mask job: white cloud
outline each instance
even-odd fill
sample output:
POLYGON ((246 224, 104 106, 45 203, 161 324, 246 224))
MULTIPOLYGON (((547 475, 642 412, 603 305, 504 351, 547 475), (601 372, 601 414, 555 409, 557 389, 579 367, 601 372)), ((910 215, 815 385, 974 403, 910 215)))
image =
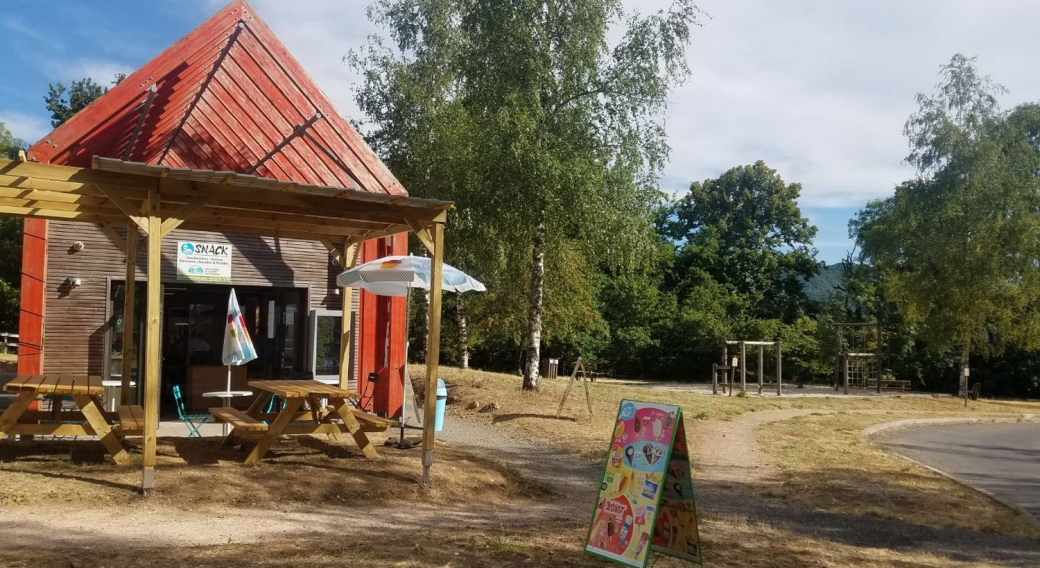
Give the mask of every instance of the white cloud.
POLYGON ((50 80, 63 83, 67 86, 72 81, 88 77, 93 79, 103 87, 110 87, 116 75, 120 73, 129 74, 135 70, 134 66, 121 62, 96 58, 78 58, 74 59, 52 59, 44 61, 41 66, 41 70, 50 80))
POLYGON ((0 111, 0 122, 12 133, 14 137, 19 138, 31 145, 33 143, 52 131, 52 127, 48 121, 36 115, 29 115, 24 113, 13 111, 0 111))
POLYGON ((28 40, 32 44, 37 46, 41 45, 57 51, 65 49, 62 43, 27 25, 20 20, 9 16, 0 21, 4 29, 17 34, 28 40))

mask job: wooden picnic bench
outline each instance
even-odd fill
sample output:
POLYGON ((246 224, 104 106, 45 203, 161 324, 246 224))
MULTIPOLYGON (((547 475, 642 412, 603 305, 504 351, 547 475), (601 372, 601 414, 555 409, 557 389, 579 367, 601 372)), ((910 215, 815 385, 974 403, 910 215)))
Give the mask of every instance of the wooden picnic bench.
POLYGON ((249 409, 245 411, 221 407, 208 409, 214 418, 232 426, 232 430, 224 440, 224 444, 230 445, 238 438, 257 438, 257 443, 246 459, 246 463, 255 463, 264 457, 274 442, 282 435, 303 435, 326 434, 338 440, 342 432, 350 434, 366 457, 377 457, 376 451, 364 432, 384 431, 398 424, 394 421, 378 417, 353 408, 348 401, 358 399, 357 393, 315 380, 261 380, 248 382, 249 386, 261 392, 249 409), (277 413, 267 413, 263 411, 274 396, 282 400, 283 406, 277 413), (301 411, 305 402, 309 408, 301 411))
POLYGON ((102 377, 66 374, 50 374, 46 375, 18 375, 4 386, 5 391, 16 393, 17 397, 0 417, 0 437, 9 434, 40 435, 76 435, 97 436, 118 465, 128 465, 132 463, 111 413, 105 413, 100 399, 104 392, 102 377), (50 412, 31 411, 26 415, 29 406, 41 396, 53 398, 52 408, 50 412), (64 412, 61 400, 66 397, 72 398, 80 410, 75 413, 64 412))

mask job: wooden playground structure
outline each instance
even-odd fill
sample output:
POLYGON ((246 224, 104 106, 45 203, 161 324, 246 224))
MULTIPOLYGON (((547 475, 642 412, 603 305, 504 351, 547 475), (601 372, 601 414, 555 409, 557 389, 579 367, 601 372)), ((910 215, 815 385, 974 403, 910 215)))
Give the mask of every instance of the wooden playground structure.
POLYGON ((911 385, 909 380, 885 379, 882 372, 883 350, 883 336, 881 322, 849 322, 835 323, 835 390, 842 389, 844 394, 850 394, 850 388, 858 388, 866 390, 874 389, 876 393, 881 393, 883 388, 906 390, 911 385))
POLYGON ((732 396, 735 377, 738 370, 740 374, 740 392, 746 392, 747 380, 747 347, 757 347, 757 372, 758 394, 762 394, 766 384, 765 379, 765 349, 769 347, 775 349, 775 383, 777 396, 782 396, 782 347, 780 341, 758 341, 730 340, 724 342, 722 358, 723 364, 713 364, 712 381, 712 394, 719 394, 719 372, 723 373, 724 380, 721 384, 724 392, 732 396), (739 347, 739 357, 734 356, 731 362, 728 354, 730 345, 739 347))

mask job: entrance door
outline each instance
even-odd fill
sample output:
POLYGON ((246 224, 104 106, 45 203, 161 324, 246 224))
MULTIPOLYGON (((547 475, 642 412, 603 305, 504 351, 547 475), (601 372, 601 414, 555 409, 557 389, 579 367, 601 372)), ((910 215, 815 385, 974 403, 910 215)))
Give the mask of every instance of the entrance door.
MULTIPOLYGON (((204 392, 226 389, 228 369, 222 363, 222 353, 228 300, 231 286, 185 284, 168 286, 164 297, 163 380, 163 415, 169 419, 176 416, 171 387, 178 385, 189 411, 202 410, 218 404, 219 400, 202 397, 204 392)), ((300 308, 305 295, 300 290, 279 288, 235 287, 241 311, 258 357, 244 366, 231 368, 232 389, 247 389, 246 381, 262 379, 298 378, 301 374, 302 317, 300 308)), ((232 399, 233 406, 245 408, 252 402, 249 398, 232 399)))

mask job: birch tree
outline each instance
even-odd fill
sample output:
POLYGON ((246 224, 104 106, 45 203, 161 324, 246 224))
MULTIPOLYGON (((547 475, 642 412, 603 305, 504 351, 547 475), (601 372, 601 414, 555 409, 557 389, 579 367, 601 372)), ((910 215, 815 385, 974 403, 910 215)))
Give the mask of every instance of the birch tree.
POLYGON ((620 0, 379 0, 370 7, 369 17, 386 31, 393 45, 376 38, 351 60, 366 76, 356 99, 371 121, 371 141, 413 194, 455 200, 457 207, 449 222, 450 259, 481 270, 490 283, 513 296, 523 294, 526 314, 523 361, 524 389, 536 389, 546 307, 546 270, 559 250, 579 250, 592 265, 621 270, 635 262, 652 243, 648 211, 658 196, 654 187, 667 155, 663 124, 668 94, 688 73, 685 51, 699 11, 689 0, 675 0, 670 9, 648 15, 626 14, 620 0), (491 276, 521 274, 522 281, 491 276))
POLYGON ((976 71, 974 60, 958 54, 940 70, 942 78, 934 95, 918 95, 919 110, 908 119, 905 129, 911 151, 906 161, 917 169, 916 177, 899 185, 891 198, 870 203, 852 222, 849 230, 862 248, 864 257, 877 267, 884 296, 893 302, 931 350, 954 350, 958 356, 963 389, 971 354, 996 354, 1009 344, 1031 349, 1040 346, 1040 182, 1040 106, 1023 104, 1009 113, 1001 110, 996 99, 1004 89, 976 71))

